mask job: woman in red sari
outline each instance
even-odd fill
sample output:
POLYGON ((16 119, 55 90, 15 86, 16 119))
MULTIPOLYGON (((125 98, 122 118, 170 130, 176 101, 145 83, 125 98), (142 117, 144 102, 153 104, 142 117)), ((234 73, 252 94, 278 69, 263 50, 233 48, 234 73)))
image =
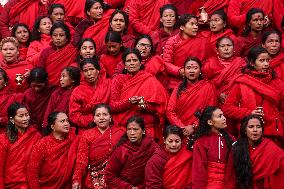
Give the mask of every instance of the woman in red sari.
POLYGON ((95 188, 105 187, 104 172, 110 156, 119 140, 124 133, 123 129, 118 128, 112 125, 112 119, 109 105, 103 104, 97 104, 94 109, 94 114, 93 121, 91 124, 93 128, 86 131, 81 136, 77 153, 77 157, 76 164, 73 177, 73 189, 80 188, 97 189, 95 188))
POLYGON ((77 64, 74 64, 76 57, 77 53, 77 49, 70 43, 71 37, 70 32, 67 26, 62 22, 58 22, 54 23, 51 29, 50 33, 52 37, 52 42, 51 47, 49 47, 43 50, 40 55, 39 60, 39 66, 44 68, 47 72, 49 77, 48 78, 49 83, 54 85, 58 85, 61 73, 61 72, 65 67, 70 66, 77 66, 77 64))
POLYGON ((192 189, 225 189, 234 188, 234 179, 231 175, 231 171, 233 167, 232 161, 229 161, 231 156, 229 156, 233 140, 229 134, 224 130, 227 126, 225 118, 222 111, 218 108, 213 106, 207 106, 203 112, 200 117, 199 125, 193 139, 189 141, 189 147, 193 149, 192 177, 192 189))
POLYGON ((95 105, 101 103, 109 103, 110 93, 110 80, 100 73, 100 65, 96 59, 89 58, 85 59, 81 62, 80 68, 83 73, 84 79, 79 86, 74 89, 71 95, 69 103, 69 117, 71 122, 75 124, 79 128, 79 132, 90 128, 89 124, 93 119, 93 113, 92 111, 95 105))
POLYGON ((161 131, 164 123, 164 119, 167 101, 167 92, 159 81, 151 74, 147 72, 142 70, 144 66, 141 62, 142 60, 140 53, 137 49, 127 49, 124 53, 122 58, 125 65, 125 74, 119 74, 115 76, 112 80, 110 103, 112 109, 114 114, 114 119, 118 124, 119 127, 123 127, 125 124, 127 119, 134 115, 138 115, 144 118, 145 122, 147 134, 158 139, 161 137, 161 131))
POLYGON ((35 66, 39 64, 39 57, 42 50, 50 46, 51 39, 50 32, 52 26, 52 22, 50 17, 46 16, 42 16, 36 19, 32 32, 32 37, 31 42, 28 49, 27 56, 27 60, 33 64, 35 66))
POLYGON ((19 189, 20 188, 24 189, 28 189, 27 172, 28 172, 27 167, 29 159, 32 149, 34 145, 41 137, 33 125, 30 125, 30 117, 26 107, 18 103, 15 103, 8 107, 8 114, 9 122, 7 126, 7 132, 0 135, 0 171, 0 187, 3 188, 19 189))
POLYGON ((15 24, 12 29, 12 37, 14 37, 18 40, 19 44, 19 58, 22 60, 26 60, 28 48, 30 44, 31 37, 31 33, 27 25, 20 23, 16 24, 15 24))
POLYGON ((147 162, 151 157, 155 151, 158 147, 154 140, 146 134, 145 123, 142 117, 135 116, 131 116, 126 122, 126 132, 121 138, 117 145, 117 147, 112 154, 109 159, 105 172, 105 180, 107 189, 121 189, 119 188, 136 189, 145 188, 144 177, 145 179, 145 167, 147 162))
POLYGON ((263 136, 265 124, 260 116, 256 115, 250 115, 245 117, 242 121, 240 132, 240 137, 237 141, 233 146, 232 149, 234 157, 234 160, 236 175, 237 188, 248 188, 257 189, 261 188, 274 189, 279 189, 284 188, 284 150, 278 147, 275 143, 268 139, 263 136))
POLYGON ((278 78, 279 77, 283 82, 284 80, 284 53, 282 52, 281 51, 282 48, 281 47, 282 37, 280 33, 276 31, 267 31, 266 33, 265 31, 262 37, 262 47, 264 47, 267 51, 271 57, 270 64, 271 68, 276 72, 278 78))
POLYGON ((28 62, 26 61, 21 61, 19 58, 19 44, 17 40, 15 38, 11 37, 7 37, 2 40, 0 44, 0 49, 2 53, 3 57, 3 61, 0 62, 0 65, 3 70, 5 70, 9 78, 10 78, 9 87, 17 92, 23 92, 28 88, 26 80, 25 80, 33 66, 28 62))
POLYGON ((195 116, 195 112, 205 108, 210 105, 217 105, 217 94, 214 85, 207 81, 202 79, 201 64, 200 60, 194 57, 188 57, 184 64, 184 76, 183 80, 174 90, 169 100, 166 113, 168 121, 172 124, 177 126, 183 129, 184 135, 188 136, 193 134, 194 130, 198 123, 198 120, 195 116))
POLYGON ((206 48, 210 45, 208 39, 209 35, 208 32, 204 32, 198 33, 198 22, 197 17, 193 15, 186 14, 181 16, 180 21, 181 24, 180 29, 180 33, 168 39, 165 46, 163 54, 163 58, 165 62, 166 70, 168 74, 168 79, 169 81, 168 88, 171 92, 182 79, 183 75, 183 71, 182 67, 187 57, 191 56, 196 57, 202 61, 211 56, 214 52, 206 48))
POLYGON ((69 103, 70 97, 75 87, 77 87, 80 83, 80 69, 76 67, 65 67, 61 73, 60 82, 60 88, 57 88, 52 94, 50 98, 45 112, 44 117, 43 127, 46 127, 48 119, 48 115, 54 111, 59 111, 64 112, 68 114, 69 110, 69 103))
POLYGON ((177 188, 181 189, 190 188, 191 186, 192 159, 192 151, 187 149, 183 142, 183 130, 175 125, 170 125, 165 128, 164 133, 164 141, 165 145, 161 148, 156 149, 155 153, 153 155, 148 161, 146 165, 145 172, 145 184, 147 189, 173 189, 177 188))
POLYGON ((270 62, 270 57, 267 51, 262 47, 258 46, 253 48, 250 50, 247 58, 248 62, 246 67, 244 67, 241 74, 235 78, 233 85, 223 107, 225 115, 235 123, 232 129, 240 129, 237 127, 244 116, 252 114, 262 116, 265 123, 264 136, 271 138, 281 146, 281 143, 284 138, 284 122, 283 118, 284 110, 284 83, 280 79, 276 77, 274 71, 270 67, 269 60, 270 62))
POLYGON ((73 170, 75 165, 76 156, 78 144, 78 139, 75 134, 75 130, 71 129, 70 126, 67 115, 62 112, 52 112, 48 117, 48 125, 45 129, 45 137, 38 141, 33 148, 29 159, 27 175, 29 187, 31 189, 70 189, 71 187, 73 170))

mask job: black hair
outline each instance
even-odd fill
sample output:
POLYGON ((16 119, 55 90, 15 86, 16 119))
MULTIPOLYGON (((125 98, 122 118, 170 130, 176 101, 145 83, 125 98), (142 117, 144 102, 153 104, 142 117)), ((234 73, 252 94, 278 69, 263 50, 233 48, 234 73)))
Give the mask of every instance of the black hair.
MULTIPOLYGON (((125 65, 126 61, 126 57, 130 54, 135 54, 140 62, 141 64, 140 70, 143 70, 145 68, 143 64, 142 63, 142 58, 140 53, 138 49, 132 48, 126 48, 126 49, 123 54, 122 57, 123 62, 125 65)), ((121 72, 124 74, 128 73, 127 72, 127 70, 125 69, 121 72)))
POLYGON ((32 32, 30 33, 32 33, 31 37, 31 41, 40 41, 41 39, 41 33, 39 31, 40 24, 41 20, 45 18, 49 18, 52 23, 52 18, 51 20, 50 16, 39 16, 36 20, 33 26, 32 32))
POLYGON ((280 45, 282 41, 282 37, 281 33, 275 30, 271 30, 269 31, 265 31, 262 36, 262 44, 265 44, 266 41, 271 34, 275 34, 278 35, 280 41, 280 45))
POLYGON ((0 69, 0 74, 2 74, 3 78, 5 83, 8 83, 9 79, 9 78, 5 70, 1 68, 0 69))
POLYGON ((175 125, 168 125, 168 127, 167 125, 163 131, 164 140, 166 140, 166 139, 170 134, 174 134, 178 136, 182 139, 183 137, 183 130, 179 127, 175 125))
POLYGON ((227 23, 227 15, 223 9, 220 9, 215 11, 211 14, 210 18, 211 16, 216 14, 220 16, 220 18, 224 21, 222 22, 227 23))
MULTIPOLYGON (((209 133, 213 131, 211 131, 211 127, 208 123, 208 120, 212 119, 213 113, 219 108, 215 106, 207 106, 201 114, 201 112, 197 112, 196 111, 195 116, 199 118, 199 125, 196 131, 194 136, 188 143, 188 148, 191 149, 192 149, 194 142, 199 138, 205 135, 209 135, 209 133)), ((230 149, 233 143, 233 139, 230 136, 224 129, 220 129, 220 132, 223 136, 226 142, 227 148, 230 149)))
POLYGON ((281 22, 281 27, 283 31, 284 29, 283 30, 284 27, 284 17, 283 15, 281 22))
POLYGON ((218 38, 216 44, 216 48, 220 48, 219 47, 220 42, 224 39, 227 39, 231 41, 234 47, 234 41, 228 36, 223 36, 225 37, 218 38))
POLYGON ((152 38, 148 35, 145 34, 143 35, 138 36, 135 40, 135 41, 134 45, 135 49, 138 43, 141 39, 145 39, 144 38, 149 40, 151 49, 150 53, 153 55, 155 52, 154 45, 153 47, 153 42, 152 38))
POLYGON ((240 134, 240 138, 233 144, 232 148, 234 160, 234 165, 236 173, 237 184, 237 188, 241 189, 245 189, 252 188, 253 181, 252 164, 250 158, 249 149, 248 151, 249 146, 248 139, 246 134, 246 130, 249 120, 254 119, 258 119, 260 122, 263 131, 264 127, 264 124, 261 117, 257 115, 252 114, 243 118, 241 122, 240 134))
MULTIPOLYGON (((162 18, 163 14, 164 11, 169 9, 173 11, 174 11, 175 15, 176 22, 174 26, 174 28, 177 28, 178 22, 179 17, 177 8, 172 4, 166 4, 161 7, 160 8, 160 18, 162 18)), ((162 27, 163 27, 162 23, 161 26, 162 27)))
MULTIPOLYGON (((124 18, 125 26, 125 28, 123 32, 124 34, 127 33, 128 25, 129 27, 129 17, 127 13, 121 10, 117 9, 111 14, 110 20, 109 18, 109 23, 111 23, 113 19, 116 14, 122 14, 124 18)), ((112 29, 110 26, 109 30, 112 31, 112 29)))
MULTIPOLYGON (((187 78, 185 77, 183 77, 182 83, 179 85, 177 93, 177 97, 178 97, 182 94, 180 93, 185 90, 187 86, 187 78)), ((184 65, 184 69, 186 65, 189 61, 193 61, 195 62, 199 65, 200 69, 200 73, 202 73, 201 71, 202 67, 202 63, 198 58, 194 57, 189 57, 185 60, 184 65)), ((198 79, 201 80, 202 78, 202 74, 200 74, 198 79)))
MULTIPOLYGON (((101 108, 105 108, 110 115, 111 115, 111 108, 108 104, 102 103, 98 103, 100 104, 96 104, 95 107, 94 106, 92 113, 93 111, 93 115, 95 115, 97 109, 101 108)), ((96 127, 97 126, 95 122, 93 120, 90 124, 89 122, 89 127, 96 127)), ((112 120, 110 124, 113 124, 112 120)))
POLYGON ((105 37, 105 43, 110 42, 114 42, 122 44, 120 43, 122 43, 122 39, 120 33, 113 31, 108 31, 105 37))
POLYGON ((18 139, 18 130, 15 125, 11 120, 12 119, 17 115, 17 111, 21 108, 25 108, 28 109, 24 105, 17 102, 15 103, 14 103, 9 106, 7 111, 8 115, 8 120, 7 131, 6 133, 9 140, 12 143, 16 142, 18 139))
POLYGON ((48 81, 48 74, 44 68, 40 67, 36 67, 32 69, 28 78, 27 77, 27 81, 30 85, 32 82, 47 83, 48 81))
POLYGON ((63 11, 65 15, 65 9, 64 5, 60 4, 54 4, 56 3, 52 4, 48 7, 48 15, 51 15, 53 13, 54 9, 59 8, 61 8, 63 11))
POLYGON ((43 133, 44 136, 47 136, 52 133, 52 131, 51 124, 52 126, 55 122, 57 118, 58 114, 62 113, 65 114, 67 113, 59 111, 55 111, 51 113, 48 115, 48 123, 46 127, 44 128, 43 133))
POLYGON ((26 44, 26 47, 28 47, 31 41, 31 36, 32 36, 31 32, 29 28, 26 24, 22 23, 16 23, 13 27, 11 33, 12 37, 15 37, 16 39, 16 32, 19 27, 23 27, 27 29, 29 37, 28 36, 28 40, 26 44))
POLYGON ((98 59, 90 58, 85 58, 87 59, 83 59, 80 63, 80 69, 83 70, 83 67, 87 64, 91 64, 96 68, 94 69, 101 70, 98 59))
POLYGON ((68 25, 67 27, 62 21, 57 21, 59 22, 55 22, 51 28, 50 33, 51 37, 52 35, 55 30, 56 29, 61 28, 65 33, 66 37, 68 40, 69 43, 71 39, 70 29, 69 31, 68 25))
POLYGON ((71 79, 72 80, 74 81, 73 85, 76 86, 78 86, 80 83, 80 78, 81 76, 80 69, 76 67, 70 66, 66 67, 62 70, 66 70, 68 74, 71 79))
POLYGON ((251 31, 250 22, 252 18, 252 14, 253 15, 257 13, 261 13, 263 16, 264 18, 265 14, 262 9, 255 8, 251 8, 246 14, 246 23, 243 33, 242 31, 242 36, 248 36, 251 31))
POLYGON ((185 26, 186 24, 187 23, 193 18, 197 20, 198 19, 197 16, 196 16, 192 14, 184 14, 180 16, 179 21, 179 25, 181 26, 185 26))

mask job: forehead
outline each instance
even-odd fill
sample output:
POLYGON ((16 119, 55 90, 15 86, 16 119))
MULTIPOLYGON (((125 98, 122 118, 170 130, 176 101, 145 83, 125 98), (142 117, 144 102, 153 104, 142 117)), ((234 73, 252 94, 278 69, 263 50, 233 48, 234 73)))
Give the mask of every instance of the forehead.
POLYGON ((64 113, 58 113, 56 117, 57 120, 60 120, 68 118, 66 114, 64 113))
POLYGON ((84 43, 83 41, 82 47, 85 46, 90 46, 94 47, 94 44, 93 43, 89 41, 85 41, 84 43))
POLYGON ((222 111, 221 109, 217 109, 213 112, 212 116, 217 116, 224 113, 222 111))
POLYGON ((211 19, 216 19, 217 18, 222 19, 222 17, 218 14, 213 14, 212 16, 211 14, 211 19))
POLYGON ((178 135, 174 134, 169 134, 166 139, 169 140, 180 140, 181 139, 178 135))
POLYGON ((109 113, 108 109, 104 107, 99 107, 101 108, 97 108, 95 112, 95 114, 100 113, 109 113))
POLYGON ((65 33, 65 30, 64 32, 63 28, 60 27, 55 29, 54 30, 52 33, 65 33))
POLYGON ((187 22, 186 24, 191 23, 197 23, 197 19, 195 18, 190 18, 187 22))
POLYGON ((276 40, 280 40, 280 38, 278 34, 274 33, 270 34, 267 38, 266 41, 269 40, 273 40, 271 39, 276 40))
POLYGON ((16 113, 19 114, 23 114, 28 113, 27 109, 25 108, 19 108, 16 113))
POLYGON ((196 61, 190 60, 186 63, 186 66, 198 66, 199 68, 199 65, 196 61))
POLYGON ((126 58, 127 59, 138 59, 137 55, 133 53, 131 53, 127 55, 126 58))
POLYGON ((113 19, 124 19, 124 16, 120 13, 116 13, 113 17, 113 19))
POLYGON ((56 13, 60 12, 64 13, 64 10, 62 8, 58 7, 57 7, 53 9, 52 13, 56 13))
POLYGON ((16 30, 16 31, 23 30, 28 31, 28 29, 24 26, 18 26, 16 30))
POLYGON ((257 59, 265 58, 269 58, 270 57, 268 53, 262 53, 258 55, 257 59))
POLYGON ((256 118, 253 118, 248 121, 248 125, 260 125, 260 121, 256 118))
POLYGON ((131 121, 128 125, 127 123, 127 128, 132 128, 139 129, 140 128, 141 129, 140 125, 134 121, 132 123, 131 121))
POLYGON ((51 22, 50 18, 46 17, 44 18, 42 18, 40 22, 41 23, 47 22, 51 22))
POLYGON ((94 65, 90 63, 86 63, 83 67, 83 69, 87 69, 94 68, 96 67, 94 65))
POLYGON ((163 11, 163 15, 168 14, 175 14, 175 11, 171 9, 166 9, 163 11))
POLYGON ((150 43, 149 39, 145 38, 143 38, 139 40, 138 43, 149 44, 150 44, 150 43))
POLYGON ((233 44, 232 40, 231 40, 227 38, 224 38, 220 40, 219 45, 232 44, 233 44))
POLYGON ((3 47, 16 47, 16 45, 12 42, 5 42, 3 45, 3 47))
POLYGON ((264 17, 262 13, 256 13, 251 15, 253 16, 250 18, 254 19, 259 18, 263 18, 264 17))

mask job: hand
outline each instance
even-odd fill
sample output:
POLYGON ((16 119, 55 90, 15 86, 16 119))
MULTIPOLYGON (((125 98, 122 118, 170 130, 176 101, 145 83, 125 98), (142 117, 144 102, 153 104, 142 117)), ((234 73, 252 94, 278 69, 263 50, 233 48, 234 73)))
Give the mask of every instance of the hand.
POLYGON ((262 107, 256 107, 256 109, 252 111, 252 114, 258 115, 263 117, 264 116, 263 109, 262 107))
POLYGON ((49 0, 40 0, 40 3, 43 5, 47 5, 49 2, 49 0))
POLYGON ((133 104, 135 104, 139 102, 142 98, 141 96, 131 96, 133 97, 129 98, 129 101, 133 104))
POLYGON ((218 99, 219 99, 219 101, 223 104, 224 104, 227 97, 227 95, 223 93, 221 93, 218 99))
POLYGON ((23 75, 24 78, 28 78, 30 75, 30 69, 25 69, 25 71, 26 71, 23 75))
POLYGON ((183 134, 186 136, 187 136, 191 135, 194 131, 194 127, 191 125, 186 126, 183 130, 183 134))
POLYGON ((270 20, 267 15, 266 17, 265 15, 264 20, 264 26, 267 27, 270 25, 270 20))
POLYGON ((138 187, 132 187, 132 189, 138 189, 138 187))
POLYGON ((80 183, 76 183, 78 182, 74 183, 73 182, 72 189, 80 189, 81 188, 80 183))
POLYGON ((204 10, 206 9, 202 8, 201 9, 200 15, 198 21, 200 24, 204 24, 208 22, 208 17, 209 19, 208 13, 204 10))
POLYGON ((179 74, 182 78, 184 75, 184 69, 183 68, 179 70, 179 74))

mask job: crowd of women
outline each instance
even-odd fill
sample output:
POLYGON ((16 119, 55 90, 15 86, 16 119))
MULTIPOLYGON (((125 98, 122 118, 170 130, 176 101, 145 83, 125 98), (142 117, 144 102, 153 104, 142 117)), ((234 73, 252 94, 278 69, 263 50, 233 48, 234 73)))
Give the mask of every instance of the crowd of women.
POLYGON ((281 40, 284 35, 284 0, 195 0, 81 0, 8 0, 4 7, 0 8, 0 188, 23 189, 78 189, 82 188, 167 189, 284 189, 284 44, 281 40))

